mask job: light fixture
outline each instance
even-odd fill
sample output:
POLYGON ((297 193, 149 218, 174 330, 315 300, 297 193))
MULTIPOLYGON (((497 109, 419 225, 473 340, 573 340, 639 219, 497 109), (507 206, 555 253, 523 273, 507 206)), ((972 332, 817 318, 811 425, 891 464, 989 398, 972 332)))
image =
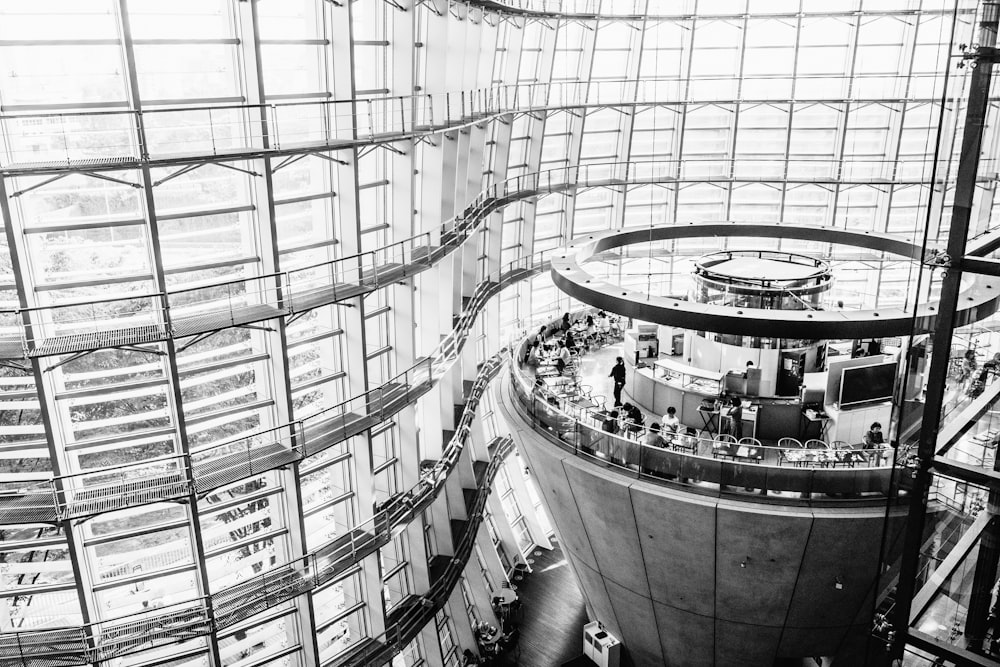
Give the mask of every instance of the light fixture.
POLYGON ((840 577, 841 576, 836 576, 834 582, 834 588, 837 590, 843 590, 843 583, 840 577))

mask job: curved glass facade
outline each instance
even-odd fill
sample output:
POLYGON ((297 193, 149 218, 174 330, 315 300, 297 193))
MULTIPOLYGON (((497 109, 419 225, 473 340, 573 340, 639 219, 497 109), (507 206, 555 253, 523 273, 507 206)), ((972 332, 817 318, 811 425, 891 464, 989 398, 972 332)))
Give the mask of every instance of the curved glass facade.
MULTIPOLYGON (((790 0, 708 0, 617 2, 284 1, 41 0, 0 4, 0 545, 0 656, 36 656, 56 645, 66 664, 328 665, 387 646, 394 665, 456 665, 475 642, 470 622, 490 614, 489 595, 523 554, 545 539, 517 458, 494 456, 506 428, 493 414, 491 395, 470 390, 513 333, 571 306, 542 271, 551 251, 590 231, 714 220, 830 225, 946 241, 972 68, 956 68, 961 44, 974 44, 986 4, 968 0, 790 0), (473 463, 489 463, 500 492, 468 508, 461 491, 480 490, 473 463), (434 612, 401 640, 400 621, 422 597, 434 612), (469 564, 441 589, 437 565, 461 553, 469 564), (487 523, 474 547, 455 532, 455 520, 487 523)), ((940 277, 880 256, 838 256, 838 285, 876 306, 913 302, 938 289, 940 277)), ((720 244, 690 239, 649 245, 598 270, 631 287, 676 274, 720 244)), ((970 238, 990 239, 1000 219, 996 188, 1000 135, 994 83, 971 207, 970 238)), ((775 238, 765 250, 835 254, 832 248, 775 238)), ((735 238, 721 250, 748 247, 735 238)))

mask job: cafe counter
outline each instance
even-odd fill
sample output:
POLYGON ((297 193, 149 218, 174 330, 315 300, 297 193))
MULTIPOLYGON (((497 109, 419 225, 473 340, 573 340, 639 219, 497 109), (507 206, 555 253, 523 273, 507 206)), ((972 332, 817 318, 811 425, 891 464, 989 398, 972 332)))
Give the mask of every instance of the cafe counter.
MULTIPOLYGON (((718 425, 717 412, 714 417, 698 408, 713 401, 721 395, 727 373, 697 369, 669 358, 641 360, 639 367, 634 366, 633 359, 626 357, 626 393, 640 405, 656 415, 663 416, 669 407, 674 407, 682 425, 702 430, 710 422, 714 430, 718 425)), ((753 435, 760 439, 776 439, 786 436, 797 436, 800 431, 801 404, 798 398, 777 398, 741 397, 752 404, 753 408, 744 408, 744 435, 753 435)))

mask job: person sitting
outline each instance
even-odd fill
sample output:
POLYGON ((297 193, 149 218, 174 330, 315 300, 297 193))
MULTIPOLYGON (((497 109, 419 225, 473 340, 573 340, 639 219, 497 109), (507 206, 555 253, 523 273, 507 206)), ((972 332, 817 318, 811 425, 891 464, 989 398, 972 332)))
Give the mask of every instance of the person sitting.
POLYGON ((597 324, 601 332, 605 337, 609 335, 611 331, 611 322, 609 317, 603 310, 598 312, 597 324))
POLYGON ((567 311, 563 316, 559 326, 562 331, 567 331, 571 328, 572 324, 570 319, 570 315, 567 311))
POLYGON ((571 351, 575 351, 577 347, 577 342, 573 334, 572 329, 566 332, 564 339, 564 343, 571 351))
POLYGON ((616 410, 612 410, 607 417, 602 423, 602 430, 608 433, 614 434, 618 432, 618 424, 619 412, 616 410))
POLYGON ((665 436, 671 436, 676 435, 680 427, 680 423, 679 419, 676 415, 676 407, 670 406, 667 411, 662 420, 662 428, 665 436))
POLYGON ((564 342, 560 342, 558 354, 556 362, 556 369, 559 374, 563 374, 571 358, 570 351, 564 342))
POLYGON ((525 358, 525 364, 532 366, 538 366, 540 361, 539 356, 539 351, 540 347, 539 343, 536 339, 529 348, 525 358))
POLYGON ((660 424, 654 422, 650 426, 646 435, 645 444, 649 446, 658 447, 662 448, 666 447, 666 442, 661 435, 661 429, 660 424))
POLYGON ((876 421, 871 426, 869 431, 865 434, 863 448, 868 450, 880 448, 884 443, 884 437, 881 429, 882 427, 880 423, 876 421))
POLYGON ((586 336, 585 341, 588 345, 593 344, 597 332, 595 320, 593 315, 588 314, 586 320, 586 336))
POLYGON ((641 431, 644 419, 644 417, 640 409, 630 403, 626 403, 623 407, 623 430, 626 434, 633 435, 641 431))

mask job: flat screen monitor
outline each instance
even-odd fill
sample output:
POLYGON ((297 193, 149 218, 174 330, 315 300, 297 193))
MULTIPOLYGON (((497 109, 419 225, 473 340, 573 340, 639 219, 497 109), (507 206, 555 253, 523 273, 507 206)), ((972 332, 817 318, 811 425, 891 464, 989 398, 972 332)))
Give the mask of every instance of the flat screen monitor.
POLYGON ((841 379, 840 408, 872 402, 891 400, 895 383, 897 363, 891 362, 874 364, 843 369, 841 379))

